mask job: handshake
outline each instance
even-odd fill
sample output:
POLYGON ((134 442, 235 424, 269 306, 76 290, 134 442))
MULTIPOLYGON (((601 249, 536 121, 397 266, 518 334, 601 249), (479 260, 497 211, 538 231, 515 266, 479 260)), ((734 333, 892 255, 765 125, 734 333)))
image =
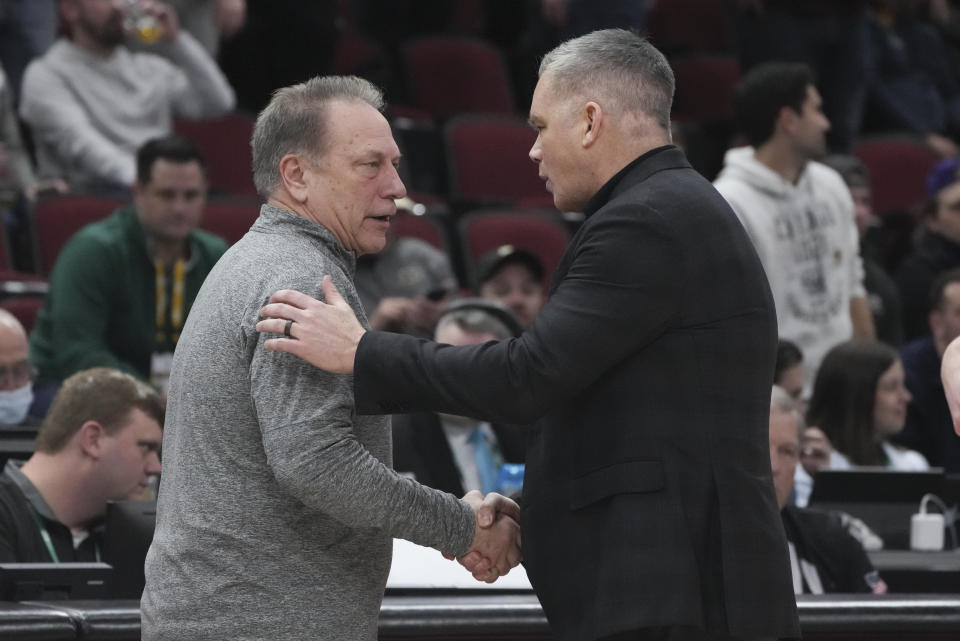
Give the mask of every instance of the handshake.
MULTIPOLYGON (((476 524, 473 542, 467 553, 457 559, 478 581, 492 583, 518 565, 522 559, 519 519, 520 507, 512 500, 497 493, 490 493, 485 497, 478 491, 474 490, 466 494, 462 500, 470 505, 475 514, 476 524)), ((453 556, 443 555, 452 560, 453 556)))

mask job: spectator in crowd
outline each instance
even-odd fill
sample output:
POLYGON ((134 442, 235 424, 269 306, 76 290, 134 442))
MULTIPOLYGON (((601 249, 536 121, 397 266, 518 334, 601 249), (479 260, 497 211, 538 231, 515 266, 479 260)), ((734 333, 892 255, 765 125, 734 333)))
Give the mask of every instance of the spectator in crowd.
POLYGON ((858 233, 864 273, 864 284, 877 338, 895 348, 903 342, 902 312, 899 293, 892 277, 881 264, 869 241, 869 235, 872 230, 879 230, 880 222, 873 211, 870 174, 865 165, 855 156, 843 155, 832 155, 824 159, 824 163, 839 173, 849 189, 854 205, 854 218, 858 233))
POLYGON ((457 291, 457 281, 447 254, 416 238, 396 237, 390 235, 383 252, 358 257, 355 278, 357 291, 372 328, 407 333, 423 337, 432 337, 437 320, 442 312, 446 298, 457 291))
MULTIPOLYGON (((907 408, 911 396, 905 385, 903 366, 895 349, 877 341, 854 340, 840 344, 830 350, 819 368, 806 416, 808 424, 820 428, 828 441, 818 444, 817 452, 811 452, 804 464, 812 468, 848 469, 855 466, 879 466, 896 470, 926 470, 930 466, 921 453, 892 444, 890 438, 902 430, 906 420, 907 408)), ((811 447, 805 431, 804 448, 811 447)))
POLYGON ((162 385, 169 370, 172 354, 194 299, 208 273, 226 249, 225 240, 198 229, 204 210, 207 188, 205 161, 196 146, 184 137, 172 136, 148 141, 137 153, 137 178, 132 205, 122 207, 107 218, 79 230, 61 250, 50 277, 50 288, 31 337, 31 355, 42 382, 61 380, 76 371, 95 366, 110 366, 162 385))
POLYGON ((935 165, 928 177, 926 185, 927 198, 920 213, 923 227, 915 248, 905 257, 896 271, 895 278, 903 302, 904 336, 908 340, 924 336, 929 332, 928 318, 930 289, 937 275, 949 269, 960 266, 960 173, 960 157, 940 161, 935 165))
POLYGON ((0 430, 7 428, 32 427, 39 425, 39 421, 32 411, 34 400, 33 382, 35 371, 29 357, 28 338, 23 326, 15 316, 6 310, 0 308, 0 386, 0 430))
POLYGON ((352 280, 356 255, 381 250, 404 187, 396 170, 401 156, 384 115, 382 93, 369 82, 356 77, 326 76, 280 90, 257 120, 252 141, 254 183, 266 202, 251 230, 228 251, 207 278, 180 338, 171 379, 164 445, 168 462, 159 493, 156 532, 146 559, 146 586, 141 604, 143 641, 253 638, 374 640, 395 536, 458 556, 477 549, 505 573, 520 561, 518 525, 506 514, 485 528, 477 521, 480 493, 460 499, 400 477, 392 468, 389 417, 361 417, 356 411, 351 377, 326 374, 295 358, 267 351, 255 327, 261 306, 278 286, 295 286, 318 292, 324 274, 333 274, 362 318, 363 314, 352 280))
POLYGON ((844 153, 850 152, 860 131, 867 89, 868 67, 866 0, 737 0, 736 23, 739 55, 742 68, 747 71, 760 64, 775 61, 804 62, 814 70, 823 96, 825 114, 833 126, 827 134, 830 149, 844 153))
MULTIPOLYGON (((420 483, 460 496, 471 490, 504 492, 498 483, 502 463, 524 463, 526 436, 521 426, 486 422, 467 417, 441 413, 419 412, 393 415, 393 441, 394 467, 398 472, 411 474, 420 483)), ((437 342, 452 345, 474 345, 519 335, 520 327, 507 309, 493 301, 466 298, 455 301, 448 306, 438 321, 434 337, 437 342)))
POLYGON ((736 89, 736 111, 738 123, 750 146, 728 150, 724 168, 714 184, 742 221, 761 259, 774 296, 780 337, 794 342, 803 352, 808 390, 821 359, 832 346, 854 337, 871 338, 875 334, 865 291, 851 196, 838 173, 815 160, 826 155, 825 132, 831 127, 821 108, 821 101, 809 69, 800 63, 768 63, 751 69, 736 89))
POLYGON ((10 98, 13 105, 18 104, 23 73, 29 62, 34 58, 46 52, 55 40, 57 28, 57 0, 0 0, 0 65, 6 69, 11 89, 10 98))
POLYGON ((871 65, 866 117, 869 128, 912 132, 925 136, 928 145, 944 158, 960 154, 955 138, 960 132, 960 85, 952 68, 941 36, 932 22, 919 16, 917 11, 922 3, 917 0, 872 0, 868 30, 871 65))
POLYGON ((849 533, 838 514, 804 509, 789 503, 800 453, 800 433, 803 421, 793 399, 781 388, 774 386, 771 397, 769 436, 771 464, 778 503, 788 542, 795 594, 850 593, 885 593, 888 588, 873 566, 859 541, 849 533))
POLYGON ((243 28, 246 18, 246 0, 169 0, 169 4, 176 9, 181 26, 199 42, 212 57, 216 58, 220 41, 234 36, 243 28))
POLYGON ((24 259, 24 251, 16 251, 23 247, 29 247, 29 206, 35 202, 39 193, 45 190, 67 192, 67 184, 59 179, 38 179, 34 171, 29 153, 22 140, 18 119, 13 104, 12 87, 0 66, 0 224, 4 225, 11 255, 8 259, 18 268, 27 269, 31 267, 24 259))
POLYGON ((100 559, 100 534, 97 523, 105 512, 107 501, 126 499, 139 494, 162 469, 159 458, 164 417, 161 399, 155 390, 127 374, 107 368, 94 368, 76 373, 64 382, 39 430, 35 452, 26 463, 8 461, 0 479, 0 562, 92 562, 100 559))
POLYGON ((234 107, 234 93, 216 64, 191 35, 181 30, 174 9, 161 2, 143 3, 157 24, 159 39, 155 53, 131 51, 125 44, 125 9, 118 3, 99 0, 59 0, 61 18, 71 35, 60 39, 26 69, 19 114, 32 130, 41 175, 63 177, 74 189, 129 189, 136 178, 136 150, 148 140, 171 134, 173 117, 206 118, 224 114, 234 107))
POLYGON ((805 378, 803 363, 803 355, 800 349, 792 342, 781 338, 778 343, 774 377, 774 383, 785 391, 799 404, 803 402, 803 397, 805 378))
POLYGON ((39 192, 47 188, 64 193, 68 188, 62 180, 53 179, 43 180, 38 179, 33 169, 28 151, 21 138, 18 120, 12 101, 12 87, 8 82, 2 67, 0 67, 0 192, 6 192, 8 199, 17 193, 21 194, 31 203, 35 201, 39 192))
POLYGON ((526 328, 532 325, 534 320, 546 301, 544 268, 539 258, 532 253, 507 244, 487 253, 477 261, 477 293, 483 298, 496 301, 507 307, 514 315, 522 327, 526 328))
POLYGON ((960 439, 955 434, 940 375, 942 357, 948 345, 960 335, 960 268, 953 268, 943 273, 937 278, 931 291, 929 319, 930 335, 915 340, 903 346, 900 352, 905 372, 905 381, 912 398, 908 405, 905 428, 893 438, 896 443, 920 451, 931 465, 943 467, 950 472, 960 472, 960 439))

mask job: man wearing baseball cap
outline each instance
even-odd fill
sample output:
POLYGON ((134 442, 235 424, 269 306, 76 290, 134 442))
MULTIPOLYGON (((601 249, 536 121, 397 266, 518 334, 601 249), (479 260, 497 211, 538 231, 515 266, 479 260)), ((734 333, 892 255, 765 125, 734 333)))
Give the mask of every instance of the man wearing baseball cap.
POLYGON ((476 272, 476 292, 482 298, 499 302, 509 309, 523 328, 529 327, 546 301, 545 292, 545 272, 542 262, 535 254, 511 245, 503 245, 485 254, 478 260, 476 272))
POLYGON ((903 306, 904 336, 907 340, 929 334, 928 316, 930 289, 937 275, 948 269, 960 266, 960 172, 960 157, 941 160, 929 173, 926 188, 927 199, 921 214, 925 229, 915 248, 902 262, 896 273, 896 280, 903 306))

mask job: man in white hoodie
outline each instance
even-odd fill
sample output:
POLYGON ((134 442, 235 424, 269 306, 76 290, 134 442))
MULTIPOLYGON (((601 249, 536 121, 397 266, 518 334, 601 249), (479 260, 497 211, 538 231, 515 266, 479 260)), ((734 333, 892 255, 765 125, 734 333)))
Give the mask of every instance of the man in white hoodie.
POLYGON ((803 352, 808 390, 823 355, 834 345, 854 337, 873 338, 874 329, 865 293, 852 198, 839 173, 813 160, 826 154, 826 133, 831 125, 822 110, 822 102, 809 69, 803 64, 769 63, 753 68, 736 88, 737 121, 750 146, 731 149, 726 154, 724 167, 714 185, 728 201, 745 227, 761 259, 774 296, 780 337, 795 342, 803 352))

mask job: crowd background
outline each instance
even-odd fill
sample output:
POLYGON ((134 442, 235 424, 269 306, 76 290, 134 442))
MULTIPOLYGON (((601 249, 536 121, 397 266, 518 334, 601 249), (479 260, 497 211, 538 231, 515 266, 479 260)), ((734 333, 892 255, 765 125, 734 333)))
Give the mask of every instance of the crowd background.
MULTIPOLYGON (((384 87, 388 116, 404 157, 400 172, 409 191, 392 226, 394 239, 383 254, 360 259, 357 282, 373 327, 432 337, 438 319, 457 297, 476 295, 499 302, 527 327, 543 302, 549 277, 582 218, 578 212, 557 212, 527 153, 536 136, 525 121, 541 55, 563 40, 601 28, 622 27, 642 32, 669 57, 677 78, 672 134, 695 168, 712 181, 721 172, 727 150, 747 143, 737 126, 737 84, 753 69, 767 62, 802 62, 811 69, 829 125, 823 157, 850 189, 873 329, 852 343, 839 339, 820 373, 779 382, 802 407, 812 401, 797 468, 799 496, 809 494, 809 475, 824 467, 843 468, 861 464, 920 469, 930 464, 960 471, 960 454, 936 373, 943 349, 960 331, 960 277, 948 275, 960 262, 960 180, 960 0, 289 0, 180 0, 172 3, 181 30, 191 33, 205 54, 189 48, 194 62, 208 56, 228 84, 209 108, 167 112, 155 135, 181 134, 201 150, 207 198, 188 232, 203 229, 234 243, 256 218, 260 204, 251 178, 249 142, 254 118, 276 89, 322 74, 355 74, 384 87)), ((37 155, 46 136, 29 89, 29 66, 89 24, 64 19, 65 4, 87 10, 113 0, 0 0, 0 197, 4 237, 0 243, 0 302, 30 333, 56 285, 59 255, 80 228, 104 219, 130 201, 144 210, 143 192, 156 177, 149 173, 107 184, 75 181, 47 170, 37 155)), ((5 390, 16 390, 34 380, 19 334, 16 354, 0 348, 5 390)), ((129 39, 113 47, 165 55, 193 81, 186 93, 203 93, 206 81, 190 75, 184 58, 129 39)), ((786 343, 784 371, 804 358, 786 343)), ((78 127, 111 128, 89 112, 78 127)), ((159 76, 139 74, 139 85, 168 82, 159 76)), ((96 365, 116 365, 78 358, 73 371, 96 365)), ((42 420, 43 406, 29 410, 32 425, 42 420)), ((156 382, 155 369, 132 373, 156 382)), ((137 130, 130 140, 147 141, 137 130)))

